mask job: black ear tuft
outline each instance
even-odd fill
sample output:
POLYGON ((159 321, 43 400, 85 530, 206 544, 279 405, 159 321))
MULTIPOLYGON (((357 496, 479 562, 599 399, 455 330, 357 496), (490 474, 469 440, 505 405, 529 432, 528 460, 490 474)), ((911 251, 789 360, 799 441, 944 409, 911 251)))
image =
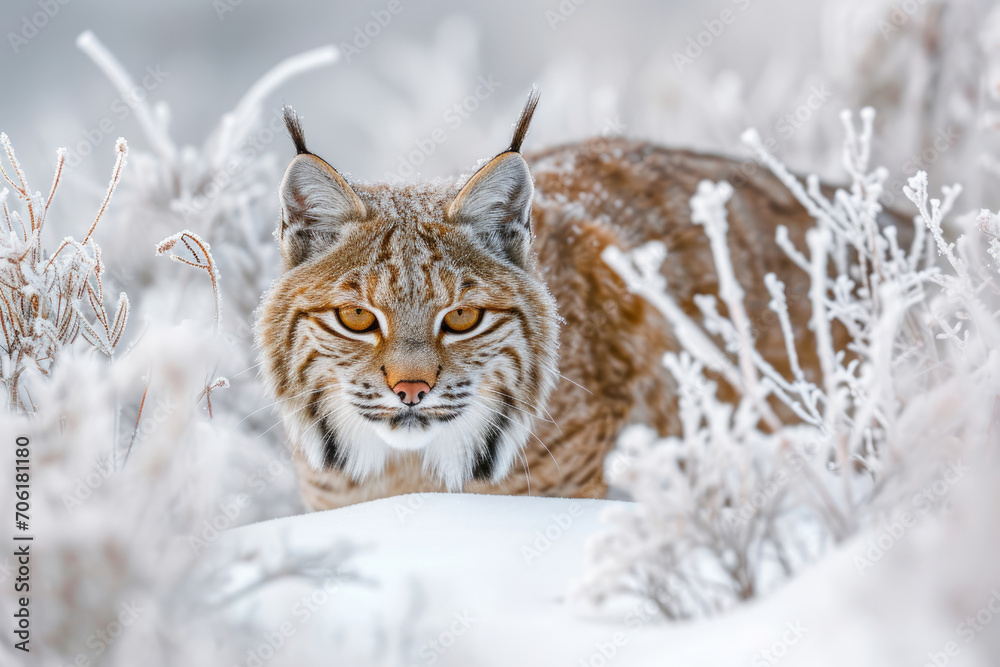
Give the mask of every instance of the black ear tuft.
POLYGON ((286 104, 283 108, 284 122, 298 154, 312 154, 307 149, 305 144, 304 135, 298 115, 291 106, 286 104))
POLYGON ((537 85, 533 85, 517 123, 510 146, 506 152, 520 152, 522 144, 527 134, 529 126, 539 100, 540 94, 537 85))

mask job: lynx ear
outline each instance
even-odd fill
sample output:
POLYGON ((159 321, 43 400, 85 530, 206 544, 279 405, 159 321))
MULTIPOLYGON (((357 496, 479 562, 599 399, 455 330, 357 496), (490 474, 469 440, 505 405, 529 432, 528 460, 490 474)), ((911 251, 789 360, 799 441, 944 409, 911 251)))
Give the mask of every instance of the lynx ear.
POLYGON ((365 205, 342 176, 326 162, 306 149, 298 118, 290 107, 285 106, 285 121, 299 154, 287 166, 279 190, 281 213, 280 242, 282 255, 286 268, 294 267, 335 241, 342 225, 349 221, 365 219, 367 212, 365 205))
POLYGON ((458 224, 468 225, 477 237, 491 250, 500 254, 517 266, 526 267, 530 253, 531 229, 531 208, 533 192, 533 183, 527 164, 519 153, 508 152, 496 157, 478 171, 463 188, 448 208, 448 218, 458 224))
POLYGON ((533 181, 527 164, 519 151, 538 100, 538 88, 533 88, 517 124, 510 148, 493 159, 472 176, 449 206, 447 213, 448 219, 458 224, 468 225, 486 246, 520 267, 526 268, 530 257, 533 181))

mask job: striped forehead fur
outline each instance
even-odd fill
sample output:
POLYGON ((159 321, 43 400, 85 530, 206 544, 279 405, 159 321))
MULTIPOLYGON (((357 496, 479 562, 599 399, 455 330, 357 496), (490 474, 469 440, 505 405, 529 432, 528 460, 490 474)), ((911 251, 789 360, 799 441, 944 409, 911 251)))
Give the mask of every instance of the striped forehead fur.
POLYGON ((361 200, 372 210, 377 212, 385 220, 425 221, 443 218, 443 212, 448 204, 457 194, 461 188, 461 182, 453 179, 433 181, 435 182, 395 185, 380 183, 367 184, 363 183, 352 183, 353 188, 361 200))

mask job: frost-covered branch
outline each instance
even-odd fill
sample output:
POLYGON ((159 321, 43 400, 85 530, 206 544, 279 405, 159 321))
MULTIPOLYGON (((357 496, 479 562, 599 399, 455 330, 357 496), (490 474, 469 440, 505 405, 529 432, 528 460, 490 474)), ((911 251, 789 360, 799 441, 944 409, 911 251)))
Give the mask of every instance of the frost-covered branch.
POLYGON ((146 99, 137 99, 132 92, 136 87, 135 83, 122 65, 94 34, 89 30, 82 33, 77 37, 76 44, 104 73, 135 112, 138 121, 155 153, 167 164, 173 164, 176 159, 176 148, 168 135, 165 119, 156 118, 146 99))
POLYGON ((0 141, 18 182, 4 175, 27 210, 28 225, 23 224, 21 216, 7 206, 8 189, 0 193, 6 234, 0 235, 0 327, 4 342, 0 350, 0 375, 5 386, 9 405, 20 412, 28 408, 22 397, 22 375, 30 367, 43 375, 48 375, 62 348, 74 342, 79 332, 93 346, 109 357, 113 356, 127 324, 131 304, 125 292, 119 294, 113 318, 106 309, 102 276, 104 272, 100 248, 91 237, 109 203, 126 164, 128 148, 124 139, 118 139, 116 164, 103 202, 81 243, 67 236, 53 253, 47 254, 41 243, 41 236, 47 214, 61 178, 66 149, 58 149, 55 173, 48 197, 29 191, 26 177, 7 136, 0 133, 0 141), (84 311, 84 304, 88 305, 95 321, 90 321, 84 311), (20 234, 16 232, 13 220, 18 223, 20 234))
POLYGON ((331 44, 288 58, 271 69, 246 92, 236 105, 233 110, 222 117, 214 144, 214 149, 210 151, 210 161, 215 169, 222 169, 226 161, 245 138, 259 119, 264 100, 284 83, 300 74, 335 63, 340 57, 339 50, 331 44))
POLYGON ((947 242, 943 224, 961 189, 944 188, 944 201, 928 197, 925 173, 912 178, 906 193, 917 209, 917 230, 927 229, 951 271, 927 262, 919 232, 908 252, 899 246, 897 229, 879 224, 886 170, 869 168, 875 112, 864 109, 859 132, 845 111, 842 159, 851 185, 830 195, 813 175, 801 182, 764 148, 756 132, 748 131, 743 138, 814 219, 815 227, 805 232, 806 249, 795 248, 785 227, 778 226, 775 242, 809 281, 809 322, 792 322, 783 283, 771 273, 763 279, 784 340, 785 376, 755 348, 728 246, 725 204, 733 194, 729 183, 701 183, 691 201, 692 221, 703 226, 710 244, 726 315, 720 314, 715 295, 694 296, 702 317, 701 326, 679 309, 658 269, 666 251, 655 241, 627 254, 609 246, 602 258, 633 290, 664 314, 681 346, 680 354, 665 354, 664 365, 676 381, 680 433, 663 438, 640 426, 622 434, 618 447, 626 465, 610 470, 610 481, 638 502, 635 509, 621 508, 609 513, 613 531, 595 537, 591 546, 592 570, 572 592, 594 603, 620 594, 646 596, 669 618, 698 617, 753 596, 816 557, 823 545, 842 541, 878 516, 875 507, 893 502, 886 489, 904 485, 921 457, 939 455, 931 449, 948 436, 966 443, 986 443, 988 435, 978 414, 989 413, 1000 394, 1000 328, 995 279, 969 268, 984 265, 987 251, 1000 267, 999 224, 988 210, 978 216, 980 229, 991 237, 988 249, 966 236, 947 242), (813 334, 814 381, 802 366, 802 343, 795 334, 807 324, 813 334), (721 401, 706 370, 717 371, 741 396, 735 406, 721 401), (779 418, 770 406, 772 401, 786 405, 789 417, 779 418), (805 531, 820 538, 809 548, 797 537, 805 531), (937 413, 962 409, 942 425, 937 413), (846 343, 833 327, 839 324, 849 334, 846 343), (721 349, 709 335, 722 339, 721 349))
POLYGON ((178 242, 185 246, 194 260, 187 259, 172 252, 168 255, 169 259, 206 271, 210 279, 214 297, 214 324, 216 331, 221 325, 221 294, 219 286, 219 273, 211 252, 211 246, 196 234, 188 230, 183 230, 159 242, 156 246, 156 255, 159 256, 172 250, 178 242))

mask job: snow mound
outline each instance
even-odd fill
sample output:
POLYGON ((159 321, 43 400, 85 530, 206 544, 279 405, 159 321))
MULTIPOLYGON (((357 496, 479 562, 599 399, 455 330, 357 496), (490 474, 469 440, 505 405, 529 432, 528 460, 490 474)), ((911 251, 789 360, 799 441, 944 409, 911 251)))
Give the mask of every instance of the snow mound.
POLYGON ((968 635, 957 627, 964 615, 988 608, 994 594, 982 581, 990 556, 1000 545, 997 514, 980 509, 997 506, 998 486, 976 472, 955 486, 949 513, 932 514, 905 532, 867 566, 859 567, 859 558, 870 558, 870 541, 885 541, 881 533, 857 537, 772 596, 703 622, 667 623, 639 599, 591 610, 567 608, 565 591, 585 570, 583 542, 598 530, 602 511, 626 503, 593 500, 436 494, 398 496, 340 509, 254 524, 227 533, 219 544, 222 552, 234 547, 258 564, 309 553, 338 553, 337 545, 352 543, 355 549, 321 584, 292 578, 263 585, 250 573, 242 586, 248 592, 228 613, 249 628, 245 645, 234 649, 233 665, 335 664, 352 665, 564 665, 597 667, 619 665, 806 665, 810 666, 923 664, 988 665, 998 646, 999 624, 968 635), (942 611, 944 598, 950 599, 955 618, 942 611), (945 653, 950 641, 959 653, 945 653))

